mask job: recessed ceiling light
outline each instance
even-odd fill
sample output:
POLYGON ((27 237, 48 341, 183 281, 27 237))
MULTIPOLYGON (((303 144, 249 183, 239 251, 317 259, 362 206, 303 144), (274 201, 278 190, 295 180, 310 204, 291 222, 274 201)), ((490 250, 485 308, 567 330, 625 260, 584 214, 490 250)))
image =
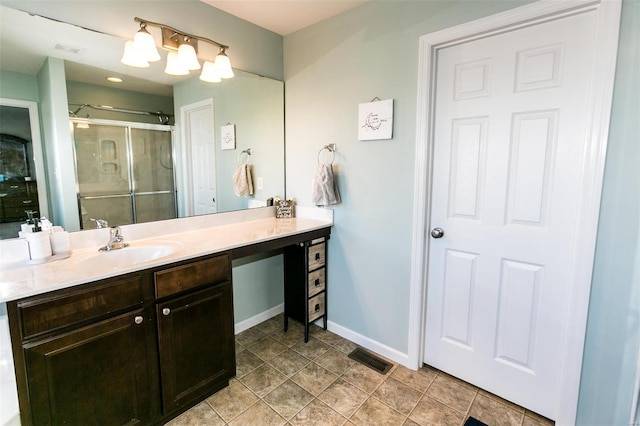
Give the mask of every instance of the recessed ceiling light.
POLYGON ((107 77, 107 80, 114 83, 121 83, 124 81, 120 78, 116 77, 107 77))

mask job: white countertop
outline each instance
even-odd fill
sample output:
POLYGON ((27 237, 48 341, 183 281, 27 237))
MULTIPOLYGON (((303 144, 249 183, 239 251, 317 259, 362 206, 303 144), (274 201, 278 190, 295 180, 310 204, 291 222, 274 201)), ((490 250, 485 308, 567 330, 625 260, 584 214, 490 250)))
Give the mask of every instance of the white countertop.
MULTIPOLYGON (((100 261, 101 256, 110 256, 109 252, 97 252, 98 245, 74 250, 69 258, 31 266, 24 260, 3 264, 0 270, 0 303, 5 302, 119 275, 205 255, 222 252, 236 248, 320 229, 332 226, 332 221, 299 217, 291 219, 279 219, 269 217, 255 220, 243 221, 164 235, 155 237, 132 240, 127 238, 127 228, 123 227, 123 236, 130 247, 153 246, 171 246, 174 251, 165 257, 124 267, 112 267, 100 261)), ((126 252, 126 247, 117 252, 126 252)))

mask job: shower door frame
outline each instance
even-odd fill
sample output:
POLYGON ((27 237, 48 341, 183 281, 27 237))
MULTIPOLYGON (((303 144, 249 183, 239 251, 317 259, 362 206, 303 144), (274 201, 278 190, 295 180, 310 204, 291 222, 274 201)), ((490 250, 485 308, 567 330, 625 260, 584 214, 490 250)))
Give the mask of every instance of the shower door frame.
POLYGON ((70 128, 73 143, 74 169, 79 222, 81 230, 85 229, 82 218, 81 199, 105 199, 117 197, 129 197, 131 209, 132 224, 138 223, 137 216, 135 199, 136 195, 141 195, 164 194, 173 193, 174 199, 174 212, 176 219, 178 216, 178 209, 176 173, 175 130, 175 125, 168 125, 133 122, 119 120, 80 118, 70 117, 69 120, 71 124, 70 128), (78 179, 78 160, 74 133, 76 124, 101 125, 105 126, 120 127, 125 129, 125 140, 127 159, 127 171, 129 178, 129 190, 128 195, 115 195, 111 194, 105 195, 92 195, 81 197, 80 192, 80 183, 78 179), (131 133, 132 129, 168 131, 171 139, 171 159, 172 169, 173 191, 154 191, 137 193, 135 190, 135 183, 133 171, 133 159, 132 140, 131 133))

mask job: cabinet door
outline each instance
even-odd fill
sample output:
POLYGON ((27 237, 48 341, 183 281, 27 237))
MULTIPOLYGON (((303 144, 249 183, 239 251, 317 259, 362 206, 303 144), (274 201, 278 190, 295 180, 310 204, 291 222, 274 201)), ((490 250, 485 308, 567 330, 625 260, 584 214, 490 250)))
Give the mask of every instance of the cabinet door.
POLYGON ((86 327, 23 345, 28 376, 28 389, 33 425, 134 425, 149 417, 149 383, 147 372, 145 337, 148 325, 143 316, 143 310, 139 309, 86 327))
POLYGON ((157 309, 163 409, 165 414, 197 398, 211 393, 227 385, 229 379, 235 375, 235 356, 233 326, 232 288, 230 281, 212 287, 158 304, 157 309))

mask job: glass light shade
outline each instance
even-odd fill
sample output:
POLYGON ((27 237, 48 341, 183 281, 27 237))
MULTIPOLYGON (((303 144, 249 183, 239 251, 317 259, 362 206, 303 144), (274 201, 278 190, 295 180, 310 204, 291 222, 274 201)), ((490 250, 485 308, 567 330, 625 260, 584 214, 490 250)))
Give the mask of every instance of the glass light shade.
POLYGON ((164 73, 171 75, 185 75, 189 74, 188 68, 181 63, 178 58, 178 54, 175 52, 169 52, 167 56, 167 62, 166 67, 164 73))
POLYGON ((216 70, 214 63, 209 61, 205 61, 203 65, 202 72, 200 76, 200 80, 212 83, 217 83, 222 81, 216 70))
POLYGON ((217 72, 220 77, 225 79, 235 77, 228 57, 222 50, 217 56, 215 60, 215 67, 217 72))
POLYGON ((134 42, 130 40, 126 41, 123 55, 121 59, 122 63, 129 66, 144 68, 149 67, 149 62, 134 49, 134 42))
POLYGON ((133 43, 135 51, 139 53, 144 58, 149 62, 154 62, 160 60, 161 58, 158 51, 153 37, 145 28, 141 28, 135 35, 134 38, 133 43))
POLYGON ((200 64, 197 58, 195 50, 190 44, 184 44, 180 45, 177 53, 179 61, 189 70, 197 70, 201 68, 200 64))

